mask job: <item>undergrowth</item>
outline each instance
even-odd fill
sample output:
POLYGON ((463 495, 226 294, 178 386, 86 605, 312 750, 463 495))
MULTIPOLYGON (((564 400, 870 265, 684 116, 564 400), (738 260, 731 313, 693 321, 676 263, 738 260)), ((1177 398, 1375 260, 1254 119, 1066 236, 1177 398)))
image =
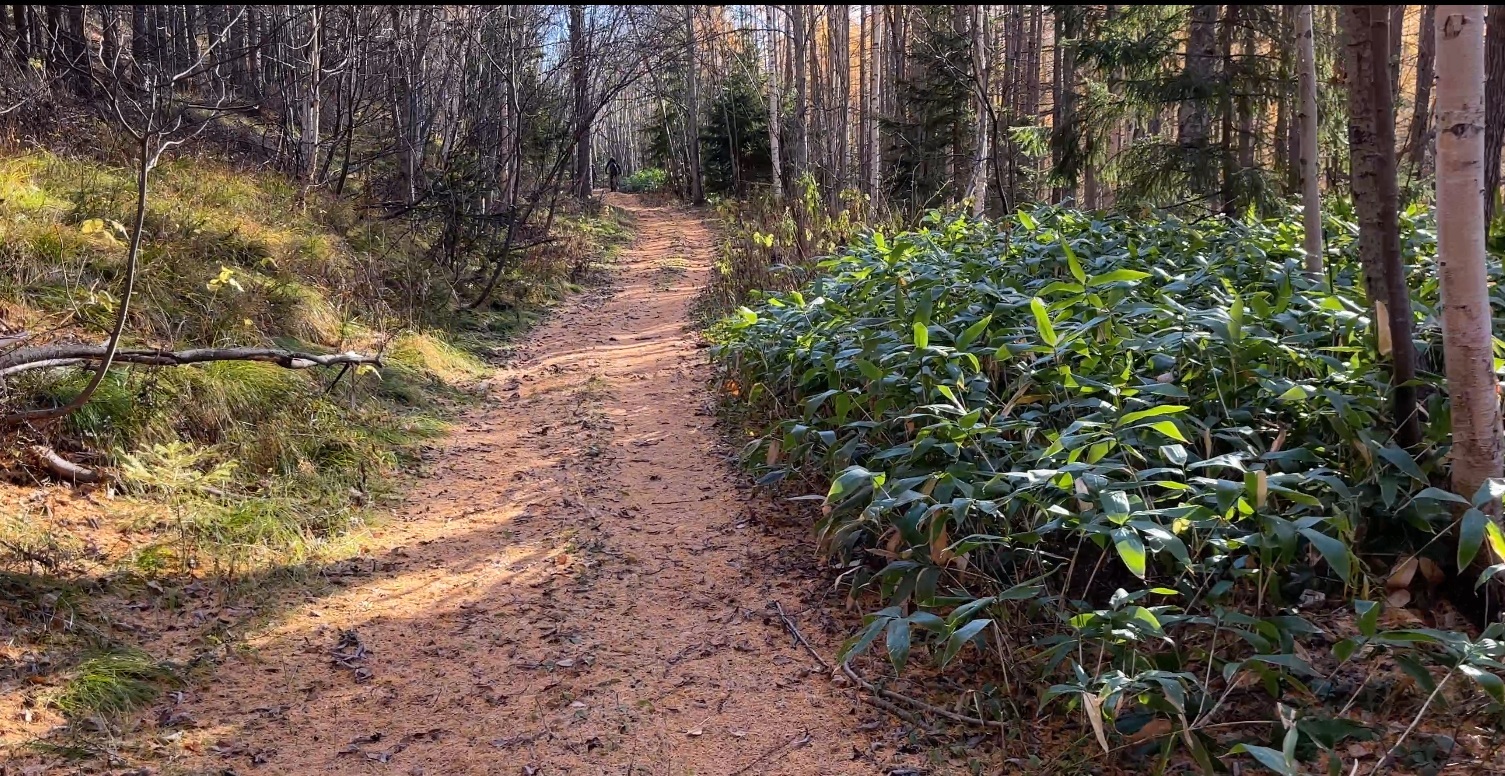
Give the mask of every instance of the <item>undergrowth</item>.
MULTIPOLYGON (((1503 625, 1477 630, 1442 604, 1438 586, 1448 570, 1467 569, 1484 542, 1505 551, 1505 536, 1481 511, 1500 498, 1501 482, 1473 495, 1447 492, 1448 403, 1441 371, 1432 226, 1427 213, 1405 213, 1405 248, 1415 290, 1427 447, 1415 460, 1388 440, 1388 369, 1358 277, 1351 223, 1330 221, 1330 278, 1302 273, 1299 223, 1107 219, 1044 208, 997 223, 932 213, 919 231, 865 235, 818 264, 799 289, 765 295, 712 330, 728 399, 756 428, 742 455, 766 484, 819 493, 818 545, 838 563, 842 580, 876 608, 842 649, 843 661, 881 647, 897 673, 924 657, 959 682, 972 715, 1000 721, 1017 752, 1035 752, 1021 719, 1072 710, 1086 718, 1083 741, 1161 772, 1187 760, 1212 773, 1243 757, 1284 774, 1314 767, 1335 773, 1405 757, 1445 736, 1477 744, 1445 747, 1455 764, 1484 761, 1505 699, 1503 625)), ((1493 293, 1497 319, 1505 298, 1493 293)))
POLYGON ((728 199, 717 202, 717 214, 721 229, 721 238, 710 281, 696 301, 694 316, 706 325, 730 313, 752 294, 794 290, 809 280, 818 260, 857 237, 862 230, 882 225, 863 194, 849 190, 840 196, 843 207, 834 214, 827 210, 814 177, 807 173, 796 180, 787 198, 779 203, 766 196, 746 200, 728 199))
POLYGON ((636 171, 622 178, 619 184, 619 190, 629 193, 655 193, 663 190, 667 184, 668 180, 667 172, 661 168, 645 168, 636 171))

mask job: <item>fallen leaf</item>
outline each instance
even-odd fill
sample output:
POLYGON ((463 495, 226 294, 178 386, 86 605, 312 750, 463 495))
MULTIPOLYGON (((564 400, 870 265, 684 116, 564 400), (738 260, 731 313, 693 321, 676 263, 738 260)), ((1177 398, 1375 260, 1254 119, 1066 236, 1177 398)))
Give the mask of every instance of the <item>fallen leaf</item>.
POLYGON ((1173 731, 1174 726, 1169 719, 1162 718, 1155 718, 1128 737, 1128 741, 1135 745, 1167 735, 1173 731))
POLYGON ((1418 559, 1413 556, 1404 560, 1393 568, 1387 578, 1386 583, 1387 590, 1393 591, 1408 588, 1419 566, 1418 559))
POLYGON ((1398 608, 1403 607, 1411 601, 1411 594, 1409 590, 1403 589, 1392 590, 1386 597, 1387 604, 1391 607, 1398 608))
POLYGON ((1090 693, 1083 693, 1084 710, 1093 729, 1096 738, 1105 753, 1111 753, 1105 732, 1101 711, 1102 701, 1097 695, 1090 693))
POLYGON ((1436 586, 1442 583, 1445 578, 1444 572, 1436 562, 1429 558, 1421 558, 1419 563, 1421 573, 1427 581, 1430 586, 1436 586))

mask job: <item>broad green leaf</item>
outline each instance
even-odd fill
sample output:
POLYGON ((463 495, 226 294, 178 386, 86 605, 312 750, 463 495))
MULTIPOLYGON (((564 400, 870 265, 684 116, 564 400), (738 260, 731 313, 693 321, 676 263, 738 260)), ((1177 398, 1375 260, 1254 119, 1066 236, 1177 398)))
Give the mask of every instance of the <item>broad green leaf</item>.
POLYGON ((928 328, 923 322, 915 321, 912 327, 914 344, 916 349, 923 349, 929 346, 929 335, 928 328))
POLYGON ((1129 282, 1134 283, 1149 277, 1151 273, 1130 269, 1119 269, 1091 277, 1086 282, 1089 287, 1096 287, 1118 282, 1129 282))
POLYGON ((1434 487, 1427 487, 1412 497, 1417 500, 1427 500, 1444 501, 1466 505, 1470 502, 1458 495, 1442 489, 1434 487))
POLYGON ((1495 520, 1491 519, 1486 522, 1485 528, 1486 530, 1486 538, 1490 545, 1495 558, 1505 558, 1505 533, 1503 533, 1498 523, 1495 520))
POLYGON ((1104 512, 1110 515, 1127 515, 1131 513, 1130 500, 1125 492, 1117 490, 1103 492, 1100 497, 1100 503, 1104 512))
POLYGON ((993 623, 991 619, 976 619, 970 621, 957 630, 950 636, 940 661, 940 667, 943 668, 951 662, 966 644, 985 628, 993 623))
POLYGON ((965 349, 983 333, 992 321, 991 313, 965 329, 955 342, 958 349, 965 349))
POLYGON ((1461 519, 1457 551, 1457 566, 1459 570, 1468 569, 1479 551, 1486 533, 1486 527, 1490 520, 1486 514, 1475 508, 1468 508, 1461 519))
POLYGON ((1176 405, 1162 405, 1125 414, 1119 421, 1119 425, 1128 425, 1146 418, 1174 414, 1187 411, 1191 407, 1176 405))
POLYGON ((1346 544, 1342 541, 1322 533, 1314 528, 1300 528, 1301 534, 1307 538, 1332 568, 1345 583, 1351 578, 1351 555, 1346 544))
POLYGON ((1057 343, 1057 337, 1044 301, 1038 297, 1032 297, 1030 304, 1031 310, 1035 320, 1038 331, 1043 341, 1048 345, 1054 347, 1057 343))
POLYGON ((1147 427, 1153 429, 1166 436, 1179 442, 1188 443, 1187 439, 1182 433, 1175 423, 1169 420, 1165 420, 1147 424, 1141 427, 1147 427))
POLYGON ((1060 242, 1066 258, 1070 274, 1076 279, 1078 283, 1087 283, 1087 277, 1068 241, 1063 235, 1060 242))
POLYGON ((837 660, 843 662, 851 657, 861 654, 866 651, 892 618, 881 614, 874 617, 859 634, 847 640, 838 651, 837 660))
POLYGON ((1378 618, 1383 608, 1382 604, 1373 601, 1361 600, 1354 600, 1354 606, 1358 615, 1357 626, 1361 634, 1366 637, 1374 636, 1377 629, 1378 618))
POLYGON ((1411 454, 1396 446, 1392 445, 1380 448, 1379 452, 1381 456, 1412 478, 1422 482, 1426 482, 1426 476, 1418 466, 1411 454))
POLYGON ((1229 750, 1230 754, 1247 753, 1262 765, 1284 776, 1297 776, 1296 764, 1288 762, 1283 752, 1272 748, 1250 744, 1241 743, 1236 745, 1229 750))
POLYGON ((901 673, 907 661, 911 647, 911 632, 909 620, 895 618, 888 623, 887 630, 886 646, 889 658, 896 672, 901 673))
POLYGON ((1147 565, 1147 559, 1145 547, 1139 535, 1133 528, 1121 527, 1113 531, 1112 538, 1118 553, 1132 573, 1141 578, 1146 577, 1147 565))
POLYGON ((1481 485, 1472 498, 1472 503, 1481 509, 1492 503, 1500 502, 1505 495, 1505 479, 1499 478, 1489 478, 1481 485))
POLYGON ((1495 674, 1470 664, 1463 664, 1458 667, 1459 671, 1472 679, 1498 704, 1505 704, 1505 681, 1495 674))
POLYGON ((1278 397, 1279 400, 1285 402, 1304 402, 1309 396, 1308 390, 1299 385, 1294 385, 1278 397))
POLYGON ((860 372, 869 380, 875 381, 880 380, 884 377, 884 371, 879 367, 871 362, 864 359, 856 359, 855 362, 860 372))

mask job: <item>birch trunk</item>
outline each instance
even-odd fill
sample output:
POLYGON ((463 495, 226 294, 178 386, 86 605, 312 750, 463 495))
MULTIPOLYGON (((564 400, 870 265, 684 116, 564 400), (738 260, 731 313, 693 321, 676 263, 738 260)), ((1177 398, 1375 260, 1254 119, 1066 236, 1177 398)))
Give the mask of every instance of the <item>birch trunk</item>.
POLYGON ((987 195, 988 127, 989 56, 986 46, 987 6, 973 5, 972 9, 971 26, 971 42, 975 75, 977 80, 975 130, 971 177, 968 195, 971 199, 973 216, 982 216, 985 210, 987 195))
POLYGON ((1487 479, 1502 476, 1501 420, 1493 362, 1491 320, 1486 265, 1484 208, 1480 192, 1483 186, 1485 102, 1484 5, 1437 5, 1435 22, 1437 67, 1437 116, 1438 120, 1436 189, 1438 221, 1438 267, 1441 290, 1445 368, 1452 420, 1451 478, 1454 491, 1469 499, 1487 479))
POLYGON ((777 47, 778 27, 776 13, 776 6, 768 4, 765 8, 768 28, 768 125, 771 165, 771 191, 774 202, 781 202, 783 198, 781 151, 780 144, 781 115, 777 47))

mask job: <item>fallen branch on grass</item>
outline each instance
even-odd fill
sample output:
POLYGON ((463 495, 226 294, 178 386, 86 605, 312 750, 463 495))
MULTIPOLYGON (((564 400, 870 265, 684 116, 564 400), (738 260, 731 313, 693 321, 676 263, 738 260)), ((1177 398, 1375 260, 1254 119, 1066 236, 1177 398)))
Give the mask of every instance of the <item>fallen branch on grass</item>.
MULTIPOLYGON (((959 723, 976 726, 1003 729, 1002 721, 992 721, 956 713, 908 696, 879 687, 861 677, 850 665, 850 659, 839 666, 850 680, 873 695, 865 700, 891 713, 905 721, 926 728, 923 722, 908 712, 882 699, 886 698, 959 723)), ((774 606, 785 627, 801 646, 805 648, 825 671, 831 672, 830 665, 805 638, 779 602, 775 601, 774 606)))
MULTIPOLYGON (((121 349, 116 351, 113 361, 156 366, 174 366, 216 361, 258 361, 274 363, 285 368, 294 369, 347 364, 381 364, 379 356, 350 352, 330 354, 316 354, 277 349, 236 347, 232 348, 202 348, 173 351, 158 349, 121 349)), ((100 361, 105 355, 105 346, 64 344, 24 348, 0 357, 0 377, 29 369, 100 361)))
MULTIPOLYGON (((106 346, 75 344, 61 344, 23 348, 0 356, 0 379, 25 371, 107 361, 154 366, 172 366, 221 361, 256 361, 272 363, 288 369, 303 369, 319 366, 381 365, 381 356, 353 352, 318 354, 278 349, 241 347, 229 348, 202 348, 173 351, 158 349, 120 349, 111 354, 106 346)), ((43 409, 19 412, 0 418, 0 428, 15 426, 34 420, 53 418, 57 410, 43 409)))
POLYGON ((82 466, 67 460, 50 447, 42 445, 33 445, 27 449, 34 461, 60 479, 80 484, 98 483, 104 477, 98 470, 82 466))

